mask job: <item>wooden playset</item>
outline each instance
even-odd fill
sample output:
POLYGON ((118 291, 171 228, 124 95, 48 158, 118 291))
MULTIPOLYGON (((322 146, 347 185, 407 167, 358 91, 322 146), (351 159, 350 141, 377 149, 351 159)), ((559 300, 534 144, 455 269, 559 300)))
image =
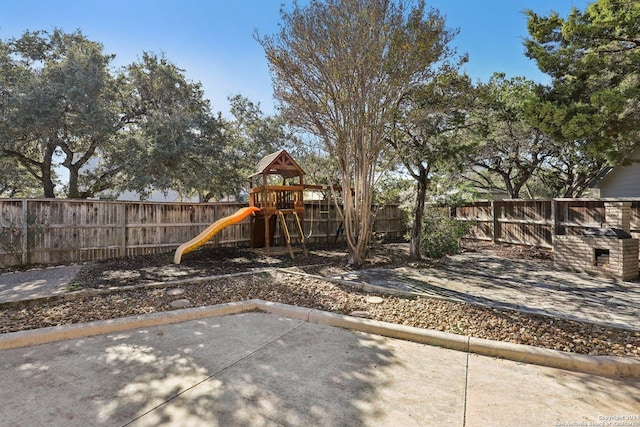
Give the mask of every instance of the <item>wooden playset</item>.
POLYGON ((304 202, 304 177, 305 173, 302 169, 284 149, 264 157, 258 164, 256 172, 249 177, 249 206, 258 209, 251 218, 251 248, 264 248, 267 254, 271 253, 275 235, 276 225, 278 223, 289 253, 293 257, 294 251, 291 245, 291 225, 292 223, 302 250, 307 254, 303 224, 305 207, 304 202), (291 221, 287 221, 288 216, 291 216, 291 221))
MULTIPOLYGON (((305 207, 304 200, 305 190, 326 191, 326 186, 304 184, 304 171, 284 149, 266 156, 258 164, 256 172, 249 176, 249 207, 238 210, 235 214, 219 219, 191 240, 179 246, 174 255, 174 263, 179 264, 183 255, 199 248, 221 230, 230 225, 238 223, 248 216, 251 220, 250 245, 252 249, 261 250, 262 247, 268 255, 277 251, 274 247, 276 229, 279 228, 289 254, 294 258, 294 249, 292 245, 292 230, 295 234, 301 249, 307 255, 304 228, 305 207)), ((328 199, 325 194, 326 209, 319 209, 320 214, 329 214, 328 199)), ((339 231, 335 233, 337 239, 339 231)), ((339 187, 333 190, 340 191, 339 187)))

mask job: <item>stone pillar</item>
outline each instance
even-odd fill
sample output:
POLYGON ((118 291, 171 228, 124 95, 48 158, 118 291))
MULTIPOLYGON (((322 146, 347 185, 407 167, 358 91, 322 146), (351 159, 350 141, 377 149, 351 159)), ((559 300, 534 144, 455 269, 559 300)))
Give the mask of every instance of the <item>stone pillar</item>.
POLYGON ((607 227, 621 229, 630 234, 630 213, 631 202, 605 202, 605 222, 607 227))

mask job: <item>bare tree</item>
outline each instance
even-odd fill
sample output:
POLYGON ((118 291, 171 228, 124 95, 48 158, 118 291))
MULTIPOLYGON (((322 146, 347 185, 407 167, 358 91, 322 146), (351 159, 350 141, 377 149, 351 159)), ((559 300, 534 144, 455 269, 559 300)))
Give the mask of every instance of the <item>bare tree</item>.
POLYGON ((349 265, 358 266, 365 260, 373 220, 371 208, 376 167, 386 144, 386 133, 400 100, 416 86, 429 80, 445 46, 442 34, 448 33, 443 17, 434 8, 426 12, 423 0, 411 8, 402 0, 311 0, 308 6, 295 5, 291 12, 281 10, 281 31, 274 36, 256 37, 263 47, 270 65, 276 98, 280 101, 283 114, 294 125, 319 137, 337 166, 343 190, 343 207, 344 227, 350 256, 349 265))

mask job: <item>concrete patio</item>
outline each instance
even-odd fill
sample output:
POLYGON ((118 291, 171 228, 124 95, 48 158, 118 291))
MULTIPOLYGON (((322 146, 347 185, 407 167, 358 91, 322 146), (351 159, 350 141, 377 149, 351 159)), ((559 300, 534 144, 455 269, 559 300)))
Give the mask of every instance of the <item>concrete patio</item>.
POLYGON ((246 313, 173 323, 0 351, 3 385, 0 389, 2 423, 11 426, 161 425, 192 426, 253 425, 443 425, 466 426, 505 425, 556 425, 560 423, 599 422, 623 415, 638 426, 640 380, 616 379, 497 359, 313 323, 272 314, 246 313))

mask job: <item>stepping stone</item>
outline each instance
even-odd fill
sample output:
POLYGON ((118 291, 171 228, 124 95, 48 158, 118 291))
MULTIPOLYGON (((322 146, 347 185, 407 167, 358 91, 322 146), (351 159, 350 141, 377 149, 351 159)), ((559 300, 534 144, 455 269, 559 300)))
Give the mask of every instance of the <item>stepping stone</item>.
POLYGON ((189 300, 187 299, 179 299, 175 300, 170 303, 171 307, 178 308, 183 308, 188 306, 191 304, 189 300))
POLYGON ((369 312, 365 311, 354 311, 349 314, 349 315, 354 317, 363 318, 370 318, 371 316, 369 312))
POLYGON ((372 304, 379 304, 383 302, 383 298, 376 296, 369 296, 366 298, 366 302, 372 304))
POLYGON ((171 288, 173 289, 169 289, 166 291, 167 295, 172 296, 176 296, 184 294, 184 289, 178 288, 171 288))

